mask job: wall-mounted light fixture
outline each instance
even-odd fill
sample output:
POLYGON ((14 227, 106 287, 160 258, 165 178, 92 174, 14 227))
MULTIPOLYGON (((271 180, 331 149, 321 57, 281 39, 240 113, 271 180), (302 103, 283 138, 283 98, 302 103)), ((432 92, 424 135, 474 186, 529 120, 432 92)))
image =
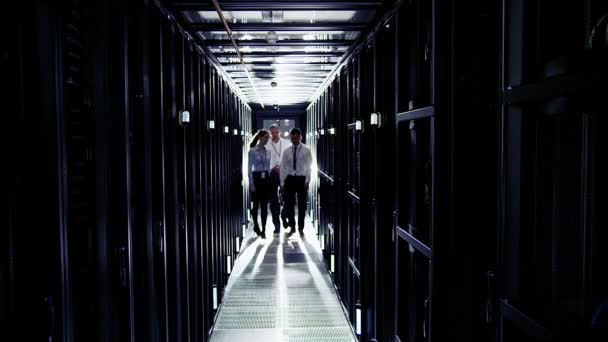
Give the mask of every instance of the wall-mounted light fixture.
POLYGON ((230 127, 226 126, 224 128, 224 133, 228 134, 229 132, 229 128, 230 127))
POLYGON ((246 224, 242 224, 242 234, 243 238, 244 238, 246 234, 247 226, 246 224))
POLYGON ((185 127, 189 125, 191 118, 190 112, 187 110, 183 110, 179 112, 178 117, 178 121, 181 126, 185 127))
POLYGON ((355 306, 356 310, 355 328, 357 336, 361 336, 362 332, 362 306, 359 300, 357 302, 355 306))
POLYGON ((319 234, 320 240, 320 246, 321 250, 324 250, 325 248, 325 234, 321 234, 320 236, 319 234))
POLYGON ((380 113, 371 113, 370 118, 370 125, 378 127, 382 126, 381 125, 381 117, 380 113))
POLYGON ((355 123, 355 130, 357 131, 361 131, 362 129, 362 122, 361 120, 357 120, 355 123))
POLYGON ((238 135, 238 129, 234 129, 233 131, 233 135, 236 136, 238 135))
POLYGON ((235 248, 237 253, 241 252, 240 251, 240 237, 236 236, 238 237, 235 237, 235 248))
POLYGON ((215 121, 213 120, 208 120, 207 125, 208 129, 210 130, 214 130, 215 128, 215 121))
POLYGON ((331 135, 335 135, 335 128, 333 127, 329 129, 329 134, 331 135))
POLYGON ((218 288, 216 284, 214 284, 212 288, 212 301, 213 309, 216 310, 217 310, 218 306, 218 288))
POLYGON ((330 258, 330 269, 331 273, 335 273, 335 254, 333 253, 331 253, 330 258))
POLYGON ((324 135, 325 134, 325 130, 324 129, 320 129, 320 135, 324 135))
POLYGON ((227 265, 227 274, 231 274, 232 270, 232 257, 231 255, 227 255, 226 257, 227 265))

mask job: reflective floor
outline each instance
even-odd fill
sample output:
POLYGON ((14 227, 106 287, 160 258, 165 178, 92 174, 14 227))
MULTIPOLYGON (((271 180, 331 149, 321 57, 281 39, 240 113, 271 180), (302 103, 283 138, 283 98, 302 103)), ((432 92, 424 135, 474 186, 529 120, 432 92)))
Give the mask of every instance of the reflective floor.
POLYGON ((262 341, 266 342, 279 341, 356 341, 350 324, 338 299, 327 270, 322 261, 322 254, 314 231, 308 222, 303 238, 297 233, 291 236, 287 235, 287 230, 273 236, 270 223, 267 227, 267 239, 261 239, 253 234, 251 227, 240 255, 237 259, 220 308, 211 338, 211 342, 230 341, 262 341))

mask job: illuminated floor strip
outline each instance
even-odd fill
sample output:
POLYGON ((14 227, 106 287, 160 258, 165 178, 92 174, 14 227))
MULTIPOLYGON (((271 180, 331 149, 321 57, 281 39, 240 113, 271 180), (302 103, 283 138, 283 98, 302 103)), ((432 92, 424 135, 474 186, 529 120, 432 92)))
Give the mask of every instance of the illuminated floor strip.
POLYGON ((298 233, 288 237, 285 230, 279 235, 272 235, 272 227, 269 221, 265 240, 252 236, 250 227, 249 239, 244 242, 241 254, 237 259, 220 308, 211 338, 211 342, 234 341, 260 341, 269 342, 280 341, 285 342, 304 341, 351 342, 356 340, 351 327, 339 302, 323 260, 316 236, 310 224, 307 224, 303 240, 298 233))

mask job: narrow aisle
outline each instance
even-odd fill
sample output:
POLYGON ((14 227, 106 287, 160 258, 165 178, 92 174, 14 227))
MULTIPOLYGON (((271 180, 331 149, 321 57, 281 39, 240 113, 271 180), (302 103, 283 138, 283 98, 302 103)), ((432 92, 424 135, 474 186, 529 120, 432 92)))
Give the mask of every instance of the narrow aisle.
POLYGON ((248 239, 240 256, 236 261, 211 337, 211 342, 230 341, 262 341, 266 342, 279 341, 318 341, 347 342, 356 341, 352 329, 334 289, 328 272, 324 264, 318 241, 310 223, 307 223, 303 239, 298 233, 288 236, 286 229, 279 235, 272 235, 270 225, 267 228, 267 237, 264 241, 253 234, 250 226, 248 239))

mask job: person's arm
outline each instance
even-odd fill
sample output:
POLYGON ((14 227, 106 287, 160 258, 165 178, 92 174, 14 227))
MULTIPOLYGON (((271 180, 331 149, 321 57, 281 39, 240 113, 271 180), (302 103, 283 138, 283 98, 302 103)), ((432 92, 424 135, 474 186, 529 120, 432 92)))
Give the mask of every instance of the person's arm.
POLYGON ((280 166, 280 184, 281 188, 283 188, 288 172, 288 163, 289 153, 284 152, 282 155, 280 166))
POLYGON ((249 184, 249 188, 251 192, 255 192, 255 188, 253 180, 253 175, 252 171, 253 165, 253 158, 254 152, 251 148, 248 154, 248 174, 249 184))

